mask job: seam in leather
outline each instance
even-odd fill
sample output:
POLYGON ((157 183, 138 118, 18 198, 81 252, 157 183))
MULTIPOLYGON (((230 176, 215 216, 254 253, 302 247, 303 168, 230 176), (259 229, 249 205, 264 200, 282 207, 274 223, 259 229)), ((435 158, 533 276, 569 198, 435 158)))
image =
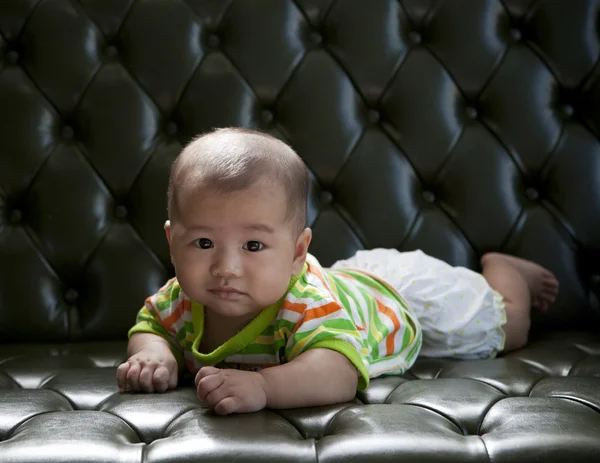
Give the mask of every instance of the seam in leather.
POLYGON ((498 387, 488 383, 483 380, 475 378, 464 378, 479 382, 488 386, 503 394, 506 397, 518 397, 509 395, 506 391, 503 390, 498 387))
POLYGON ((488 449, 484 439, 483 436, 479 435, 479 430, 478 428, 478 433, 480 440, 482 443, 488 459, 488 461, 492 462, 492 460, 488 449))
MULTIPOLYGON (((298 433, 304 440, 312 439, 306 435, 302 430, 286 417, 280 412, 283 410, 273 409, 267 409, 277 415, 290 424, 298 433)), ((319 440, 315 438, 311 438, 316 441, 317 440, 319 440)))
MULTIPOLYGON (((138 443, 143 443, 145 448, 147 446, 147 442, 143 439, 142 438, 142 434, 140 430, 126 419, 110 411, 91 410, 91 411, 95 411, 98 413, 105 413, 110 414, 115 417, 119 419, 130 428, 133 433, 134 433, 138 440, 138 443)), ((168 424, 170 425, 172 422, 168 424)))
MULTIPOLYGON (((64 394, 61 392, 55 389, 49 388, 43 388, 41 387, 37 390, 44 390, 51 391, 56 394, 63 398, 68 402, 72 409, 72 411, 77 411, 83 409, 78 408, 75 403, 64 394)), ((57 412, 61 410, 53 410, 57 412)), ((83 410, 86 411, 88 410, 83 410)))
POLYGON ((415 403, 407 402, 395 405, 402 405, 415 407, 427 410, 446 419, 456 427, 460 435, 465 436, 469 435, 467 429, 462 426, 456 421, 451 417, 440 411, 432 407, 426 405, 415 403))
POLYGON ((27 422, 39 416, 46 414, 52 413, 56 413, 58 411, 54 410, 46 410, 48 411, 44 411, 37 413, 36 413, 17 424, 7 432, 6 437, 4 440, 0 440, 0 442, 5 442, 12 438, 15 431, 22 426, 27 422))
POLYGON ((567 396, 565 395, 560 394, 556 395, 544 396, 547 398, 554 398, 566 401, 574 402, 589 408, 595 412, 600 413, 600 407, 597 407, 592 403, 584 401, 576 397, 567 396))
POLYGON ((589 356, 580 359, 572 364, 564 377, 569 377, 572 370, 578 365, 583 362, 587 360, 591 355, 587 355, 589 356))
MULTIPOLYGON (((483 410, 483 413, 480 414, 479 421, 477 425, 476 432, 478 436, 481 436, 481 427, 487 415, 491 409, 492 408, 498 403, 506 399, 511 397, 505 394, 504 397, 501 397, 496 400, 483 410)), ((487 449, 486 447, 486 451, 487 453, 487 449)))

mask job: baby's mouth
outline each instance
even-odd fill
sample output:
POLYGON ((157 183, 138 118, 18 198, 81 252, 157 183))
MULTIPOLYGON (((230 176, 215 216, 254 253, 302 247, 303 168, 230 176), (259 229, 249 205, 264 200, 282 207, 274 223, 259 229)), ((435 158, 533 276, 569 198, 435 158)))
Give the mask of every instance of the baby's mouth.
POLYGON ((219 286, 208 290, 210 293, 217 297, 221 299, 228 300, 237 300, 243 297, 246 294, 232 287, 226 286, 219 286))

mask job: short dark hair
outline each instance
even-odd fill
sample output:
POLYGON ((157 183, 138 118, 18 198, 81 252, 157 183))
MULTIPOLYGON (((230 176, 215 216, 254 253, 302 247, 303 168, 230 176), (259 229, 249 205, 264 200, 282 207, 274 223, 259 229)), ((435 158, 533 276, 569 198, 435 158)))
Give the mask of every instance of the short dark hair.
POLYGON ((175 160, 172 167, 168 187, 168 212, 170 220, 177 216, 177 188, 189 182, 207 187, 223 193, 243 190, 262 180, 272 180, 282 185, 287 196, 287 211, 286 220, 291 223, 293 231, 299 235, 306 225, 308 184, 308 171, 303 161, 291 147, 282 141, 268 134, 254 130, 239 128, 221 128, 201 135, 195 138, 186 146, 175 160))

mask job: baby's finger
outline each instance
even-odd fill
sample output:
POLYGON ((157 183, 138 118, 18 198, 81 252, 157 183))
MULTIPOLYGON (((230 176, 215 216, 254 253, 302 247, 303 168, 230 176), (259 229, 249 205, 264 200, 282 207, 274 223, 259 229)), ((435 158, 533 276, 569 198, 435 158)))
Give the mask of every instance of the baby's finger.
POLYGON ((153 375, 156 369, 156 365, 150 364, 146 364, 141 371, 139 377, 140 389, 145 392, 154 392, 153 379, 153 375))
POLYGON ((126 376, 127 382, 131 391, 139 391, 140 389, 139 381, 139 377, 141 369, 139 363, 131 363, 128 371, 126 376))
POLYGON ((229 391, 226 390, 226 386, 225 386, 215 388, 212 392, 210 392, 206 395, 204 399, 204 403, 209 407, 214 409, 220 402, 230 395, 229 391))
POLYGON ((215 405, 220 399, 216 397, 209 401, 208 396, 219 388, 224 382, 224 377, 221 375, 212 374, 214 375, 204 377, 198 381, 197 386, 197 393, 199 400, 206 403, 211 406, 215 405))
POLYGON ((128 362, 123 362, 117 369, 117 382, 119 390, 122 393, 126 391, 127 381, 127 374, 130 368, 130 366, 128 362))
POLYGON ((198 372, 195 377, 195 384, 197 388, 200 380, 208 376, 217 374, 220 370, 220 369, 210 366, 206 366, 208 367, 202 367, 198 372))
POLYGON ((164 392, 168 389, 169 383, 169 371, 165 366, 161 365, 156 368, 153 373, 152 382, 154 386, 154 390, 158 392, 164 392))
POLYGON ((235 412, 239 410, 240 406, 240 400, 236 397, 230 396, 224 398, 215 406, 214 410, 216 414, 223 415, 227 415, 235 412))

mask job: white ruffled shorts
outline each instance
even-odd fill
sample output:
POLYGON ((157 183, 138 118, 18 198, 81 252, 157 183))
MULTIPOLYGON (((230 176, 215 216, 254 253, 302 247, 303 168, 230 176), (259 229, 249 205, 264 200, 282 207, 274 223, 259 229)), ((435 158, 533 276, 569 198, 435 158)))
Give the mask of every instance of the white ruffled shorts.
POLYGON ((419 355, 425 357, 451 357, 463 359, 478 359, 493 358, 504 348, 505 334, 502 327, 506 322, 506 312, 502 296, 492 288, 480 274, 463 267, 454 267, 421 251, 401 252, 394 249, 378 249, 359 251, 351 258, 336 262, 331 268, 351 268, 368 272, 384 280, 398 291, 408 303, 421 325, 423 334, 423 344, 419 355))

